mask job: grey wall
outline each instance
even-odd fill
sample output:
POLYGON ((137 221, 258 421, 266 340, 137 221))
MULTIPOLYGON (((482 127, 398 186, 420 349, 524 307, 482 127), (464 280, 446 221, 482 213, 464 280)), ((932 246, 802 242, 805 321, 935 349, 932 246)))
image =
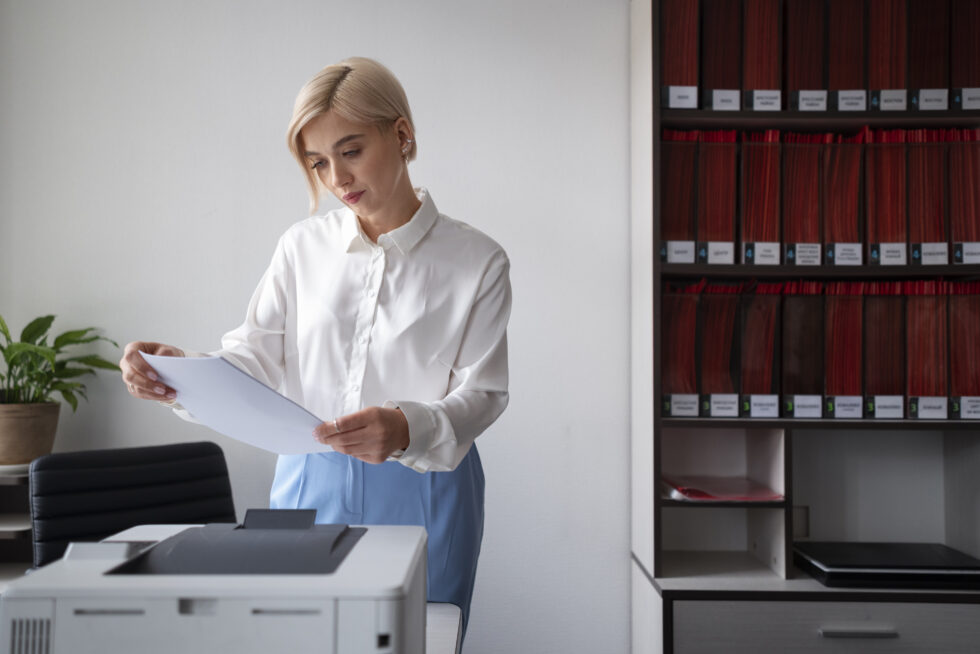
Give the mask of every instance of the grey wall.
MULTIPOLYGON (((142 1, 0 0, 0 312, 17 331, 34 315, 56 312, 60 330, 95 324, 116 341, 158 340, 200 350, 214 349, 221 334, 236 325, 282 231, 307 214, 300 172, 284 147, 284 130, 300 84, 325 64, 356 53, 379 58, 399 75, 413 105, 421 154, 411 169, 414 183, 429 187, 440 209, 495 236, 511 255, 514 308, 510 326, 511 406, 479 443, 488 476, 487 523, 467 652, 626 652, 628 623, 627 431, 628 427, 628 0, 360 1, 142 1)), ((63 413, 55 448, 68 450, 214 438, 228 455, 238 508, 266 505, 274 457, 176 419, 157 405, 131 400, 117 378, 106 375, 90 382, 90 404, 63 413)))

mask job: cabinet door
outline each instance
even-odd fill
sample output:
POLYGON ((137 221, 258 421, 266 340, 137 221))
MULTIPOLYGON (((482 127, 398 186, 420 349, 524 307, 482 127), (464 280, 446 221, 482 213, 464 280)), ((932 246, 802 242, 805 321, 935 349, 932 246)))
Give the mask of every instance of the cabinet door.
POLYGON ((687 654, 780 652, 786 654, 863 654, 875 652, 949 654, 975 651, 980 641, 980 605, 962 604, 864 602, 742 601, 675 601, 674 606, 674 654, 687 654))

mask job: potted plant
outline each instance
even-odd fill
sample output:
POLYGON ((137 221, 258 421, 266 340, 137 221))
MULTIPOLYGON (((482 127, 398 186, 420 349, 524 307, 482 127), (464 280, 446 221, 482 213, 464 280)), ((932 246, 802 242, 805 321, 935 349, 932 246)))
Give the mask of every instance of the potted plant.
POLYGON ((0 350, 5 368, 0 374, 0 465, 25 464, 51 451, 57 426, 60 404, 52 399, 57 392, 76 411, 79 397, 87 399, 85 385, 78 379, 85 375, 94 374, 96 369, 119 370, 118 366, 94 354, 67 356, 66 349, 102 340, 119 347, 114 341, 94 333, 93 327, 65 332, 51 339, 48 333, 55 317, 47 314, 32 321, 23 329, 18 342, 14 340, 6 323, 0 315, 0 350))

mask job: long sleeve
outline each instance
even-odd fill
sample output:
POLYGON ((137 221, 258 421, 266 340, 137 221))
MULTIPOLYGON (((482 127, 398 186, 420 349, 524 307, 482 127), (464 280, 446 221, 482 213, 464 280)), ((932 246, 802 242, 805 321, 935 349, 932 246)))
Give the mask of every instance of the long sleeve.
POLYGON ((509 278, 509 261, 501 250, 485 272, 465 326, 457 357, 451 368, 451 389, 445 398, 434 402, 390 401, 385 406, 399 406, 409 422, 410 445, 398 461, 419 472, 453 470, 465 456, 475 440, 504 410, 508 403, 508 370, 506 330, 511 308, 511 290, 509 278))
POLYGON ((221 349, 210 354, 223 357, 256 379, 273 388, 279 388, 284 375, 284 343, 285 325, 288 313, 288 288, 291 278, 283 237, 278 243, 271 262, 261 279, 249 302, 244 322, 240 326, 225 334, 221 340, 221 349))
MULTIPOLYGON (((185 356, 221 356, 236 366, 270 387, 278 387, 284 375, 283 355, 284 327, 287 303, 288 265, 284 249, 283 239, 280 239, 271 262, 254 291, 248 306, 244 322, 238 327, 224 335, 221 342, 222 349, 206 354, 185 350, 185 356)), ((199 422, 177 401, 160 403, 173 409, 177 416, 190 422, 199 422)))

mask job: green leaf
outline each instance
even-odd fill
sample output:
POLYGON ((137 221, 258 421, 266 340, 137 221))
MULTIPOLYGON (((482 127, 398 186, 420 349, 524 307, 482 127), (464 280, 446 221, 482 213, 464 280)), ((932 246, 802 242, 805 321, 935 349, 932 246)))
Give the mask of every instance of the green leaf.
POLYGON ((70 361, 96 368, 118 371, 121 370, 117 365, 96 355, 86 355, 88 356, 74 357, 63 360, 66 361, 70 361))
POLYGON ((60 391, 60 393, 64 399, 72 408, 73 412, 77 411, 78 401, 74 394, 71 391, 64 390, 60 391))
POLYGON ((64 367, 55 371, 53 376, 57 379, 66 379, 78 377, 88 374, 95 374, 95 371, 89 368, 70 368, 64 367))
POLYGON ((59 350, 64 346, 69 345, 87 343, 99 340, 99 336, 88 334, 96 328, 90 328, 68 331, 56 337, 53 346, 55 350, 59 350))
POLYGON ((39 346, 31 343, 21 342, 16 342, 7 347, 5 354, 5 358, 8 366, 11 366, 19 356, 28 355, 34 355, 42 357, 48 361, 53 369, 56 364, 55 358, 56 354, 53 349, 39 346))
POLYGON ((4 336, 7 343, 9 344, 13 340, 8 327, 5 321, 1 315, 0 318, 0 333, 4 336))
POLYGON ((21 337, 21 341, 27 343, 36 344, 48 331, 55 318, 54 314, 37 318, 27 325, 22 332, 21 337))

